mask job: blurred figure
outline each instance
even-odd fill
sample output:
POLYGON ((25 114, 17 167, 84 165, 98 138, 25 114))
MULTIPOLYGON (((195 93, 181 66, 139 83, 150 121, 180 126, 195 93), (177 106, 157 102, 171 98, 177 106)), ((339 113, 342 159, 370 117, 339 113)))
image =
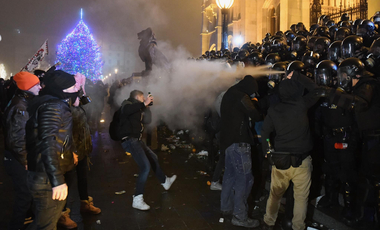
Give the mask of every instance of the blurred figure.
POLYGON ((30 116, 26 126, 26 141, 28 169, 28 186, 33 196, 35 220, 27 229, 41 229, 48 230, 55 229, 62 210, 64 206, 68 191, 66 180, 64 175, 68 172, 72 171, 74 167, 74 162, 73 153, 75 149, 72 138, 72 119, 69 102, 75 100, 79 93, 75 87, 75 80, 74 76, 60 70, 54 72, 47 77, 45 82, 46 86, 41 92, 41 96, 35 98, 28 104, 28 112, 30 116))
POLYGON ((3 124, 5 141, 4 164, 7 173, 12 179, 14 191, 13 190, 14 201, 13 212, 9 228, 11 230, 17 230, 22 228, 28 211, 31 207, 32 201, 32 196, 29 191, 27 184, 27 172, 28 168, 27 163, 27 155, 25 133, 26 124, 29 118, 29 114, 27 110, 28 102, 38 95, 41 88, 38 77, 27 72, 20 72, 15 75, 14 78, 18 88, 15 95, 5 110, 3 124))

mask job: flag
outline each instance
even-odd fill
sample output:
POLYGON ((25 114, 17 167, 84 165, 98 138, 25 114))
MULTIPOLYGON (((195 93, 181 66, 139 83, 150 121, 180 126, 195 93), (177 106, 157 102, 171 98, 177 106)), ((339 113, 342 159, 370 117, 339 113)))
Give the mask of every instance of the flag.
POLYGON ((39 63, 43 60, 46 55, 48 55, 48 41, 47 39, 39 49, 29 61, 26 65, 22 70, 25 70, 31 72, 36 68, 38 67, 39 63))

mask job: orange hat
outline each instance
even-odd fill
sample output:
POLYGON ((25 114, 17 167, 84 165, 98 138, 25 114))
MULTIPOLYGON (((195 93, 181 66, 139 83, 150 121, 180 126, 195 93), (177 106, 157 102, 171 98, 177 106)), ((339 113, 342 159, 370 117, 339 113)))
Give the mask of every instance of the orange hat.
POLYGON ((18 72, 13 78, 13 79, 16 83, 18 88, 21 90, 27 91, 37 84, 41 82, 40 81, 38 77, 28 72, 18 72))

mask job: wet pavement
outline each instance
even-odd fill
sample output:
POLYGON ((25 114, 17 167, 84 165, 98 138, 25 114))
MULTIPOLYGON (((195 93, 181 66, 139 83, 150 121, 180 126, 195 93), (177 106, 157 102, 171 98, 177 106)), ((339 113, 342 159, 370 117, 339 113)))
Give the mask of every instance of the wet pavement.
MULTIPOLYGON (((155 176, 151 173, 146 184, 144 198, 151 207, 150 211, 141 211, 131 208, 132 200, 138 168, 131 156, 126 154, 122 149, 120 143, 111 140, 105 127, 100 132, 96 132, 93 136, 94 150, 91 156, 92 165, 88 174, 88 183, 89 195, 93 197, 95 206, 102 208, 102 213, 98 215, 83 215, 83 222, 78 224, 78 229, 103 229, 107 230, 120 229, 136 230, 151 229, 194 230, 211 229, 244 229, 240 227, 232 226, 228 219, 223 223, 219 223, 220 191, 211 191, 206 183, 212 178, 207 175, 201 175, 196 171, 207 171, 206 164, 195 158, 188 159, 191 150, 173 150, 169 153, 156 151, 162 168, 166 174, 170 176, 176 174, 178 178, 169 191, 165 191, 155 176), (117 195, 114 193, 125 190, 125 194, 117 195)), ((12 188, 10 179, 5 173, 2 164, 0 164, 0 229, 5 229, 12 210, 12 188)), ((333 218, 315 209, 310 204, 310 212, 312 217, 307 220, 309 224, 318 221, 319 224, 323 224, 322 228, 318 225, 320 229, 349 229, 333 218)), ((249 199, 250 215, 260 219, 265 211, 265 199, 260 203, 256 203, 249 199)), ((0 157, 3 158, 1 150, 0 157)))

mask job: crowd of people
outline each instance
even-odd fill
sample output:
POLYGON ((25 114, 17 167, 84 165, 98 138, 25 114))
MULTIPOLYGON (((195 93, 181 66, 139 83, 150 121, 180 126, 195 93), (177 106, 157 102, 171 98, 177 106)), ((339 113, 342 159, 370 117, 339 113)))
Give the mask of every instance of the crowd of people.
POLYGON ((265 180, 271 169, 271 185, 264 218, 264 229, 273 229, 276 221, 282 196, 286 194, 288 207, 292 207, 283 224, 284 228, 304 230, 308 201, 322 195, 316 207, 324 209, 339 206, 339 194, 343 194, 344 206, 341 217, 347 226, 379 227, 380 214, 380 125, 379 119, 380 111, 380 11, 370 19, 358 19, 351 21, 348 14, 343 14, 339 22, 332 21, 329 16, 323 15, 319 18, 318 24, 313 24, 308 31, 302 22, 292 25, 287 32, 278 31, 273 35, 268 33, 261 43, 248 43, 232 50, 208 51, 196 60, 218 61, 241 67, 253 67, 267 65, 270 71, 268 76, 257 78, 248 75, 238 83, 219 95, 215 103, 215 110, 220 116, 220 125, 216 125, 217 129, 211 129, 215 139, 219 141, 221 155, 216 167, 211 186, 211 190, 222 190, 221 201, 221 210, 223 215, 233 214, 232 224, 247 227, 255 227, 259 225, 259 221, 249 218, 247 199, 251 192, 256 200, 265 188, 265 180), (223 166, 225 170, 221 185, 220 179, 223 166), (323 182, 324 194, 320 194, 323 182), (253 184, 252 172, 256 180, 253 184))
POLYGON ((80 74, 72 75, 53 67, 47 71, 37 70, 33 74, 28 72, 20 72, 0 86, 1 96, 2 127, 5 141, 4 164, 7 173, 12 179, 14 190, 14 199, 13 214, 10 222, 9 229, 23 229, 25 223, 30 223, 31 217, 33 221, 27 229, 56 229, 57 223, 68 229, 76 228, 78 223, 82 220, 81 213, 98 214, 102 211, 94 205, 93 199, 88 193, 87 182, 88 158, 92 150, 92 143, 91 132, 96 130, 104 105, 104 98, 108 93, 102 82, 95 84, 86 80, 85 76, 80 74), (94 107, 87 105, 91 100, 89 95, 98 100, 94 107), (66 202, 66 198, 68 194, 70 199, 66 202), (92 131, 90 125, 94 128, 92 131))
MULTIPOLYGON (((218 141, 221 155, 215 169, 211 190, 221 190, 221 212, 226 217, 232 215, 232 225, 251 228, 260 226, 260 221, 249 218, 247 198, 253 193, 255 199, 265 189, 265 180, 271 169, 271 185, 262 229, 273 229, 276 221, 282 196, 287 192, 287 204, 293 203, 290 225, 293 230, 304 230, 308 202, 314 186, 319 194, 319 185, 323 174, 324 195, 317 204, 317 208, 329 208, 339 205, 339 193, 343 194, 344 208, 341 214, 344 223, 350 226, 379 226, 380 211, 380 95, 380 12, 370 19, 351 21, 347 14, 342 15, 341 21, 336 23, 324 14, 308 31, 303 23, 293 24, 287 32, 278 31, 275 35, 267 34, 260 44, 247 43, 231 52, 227 50, 205 52, 197 61, 219 61, 243 67, 267 65, 270 71, 268 76, 257 78, 248 75, 217 97, 215 108, 219 123, 209 130, 218 141), (256 153, 257 159, 252 159, 252 152, 256 153)), ((0 81, 0 102, 5 143, 4 165, 13 182, 15 203, 9 229, 21 229, 29 212, 33 213, 33 222, 27 229, 56 229, 57 222, 70 230, 81 220, 80 211, 98 215, 102 210, 95 206, 93 198, 89 196, 87 186, 87 162, 92 149, 91 133, 98 128, 109 88, 100 81, 95 84, 80 74, 72 75, 56 68, 45 71, 37 71, 33 74, 26 72, 17 73, 10 81, 0 81), (74 202, 81 202, 80 209, 71 208, 74 202)), ((150 106, 153 98, 138 90, 131 91, 129 98, 119 106, 115 101, 116 90, 129 83, 127 79, 121 83, 117 81, 110 87, 108 101, 111 107, 111 115, 118 112, 120 125, 119 139, 125 151, 130 152, 140 169, 132 204, 133 209, 146 210, 150 208, 143 200, 144 187, 151 167, 155 173, 165 190, 169 190, 177 176, 168 177, 164 174, 154 153, 141 139, 145 124, 150 122, 150 106)))

